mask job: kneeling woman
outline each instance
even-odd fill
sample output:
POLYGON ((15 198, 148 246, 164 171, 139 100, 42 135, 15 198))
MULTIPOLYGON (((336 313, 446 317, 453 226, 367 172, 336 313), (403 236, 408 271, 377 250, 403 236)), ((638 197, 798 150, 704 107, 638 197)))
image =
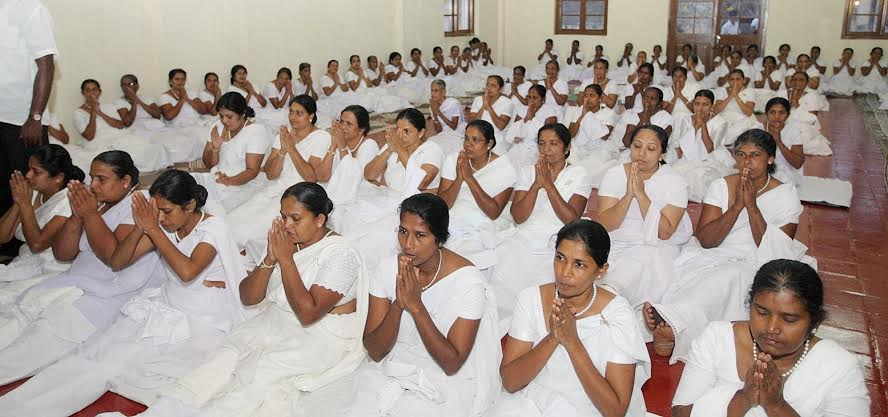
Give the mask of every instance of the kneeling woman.
POLYGON ((71 415, 96 400, 108 389, 145 404, 153 403, 158 389, 178 379, 223 340, 226 332, 244 318, 244 312, 236 288, 247 273, 240 261, 240 255, 222 218, 208 216, 200 210, 208 194, 187 172, 171 170, 162 174, 150 187, 151 202, 140 193, 133 194, 131 211, 136 225, 115 250, 110 264, 116 268, 127 267, 151 251, 160 254, 168 279, 162 287, 145 290, 122 306, 123 315, 98 339, 80 351, 46 368, 12 392, 0 398, 0 409, 13 415, 71 415))
POLYGON ((326 225, 327 217, 334 207, 322 187, 315 183, 301 182, 287 189, 280 200, 281 217, 274 220, 268 234, 267 248, 256 250, 251 246, 248 255, 257 265, 239 285, 240 301, 259 310, 257 315, 232 329, 224 344, 208 356, 205 362, 163 391, 167 396, 160 399, 145 415, 203 415, 218 416, 288 415, 291 406, 306 392, 315 390, 353 372, 366 356, 361 344, 361 331, 367 315, 367 289, 366 268, 357 250, 349 240, 335 234, 326 225))
POLYGON ((529 286, 552 282, 551 270, 545 266, 554 251, 552 236, 564 225, 580 218, 584 213, 591 190, 584 168, 567 163, 571 142, 569 130, 561 124, 544 125, 538 132, 539 159, 535 165, 525 167, 520 171, 510 212, 518 227, 503 233, 504 240, 496 249, 497 260, 492 279, 492 286, 495 291, 501 319, 499 335, 505 334, 518 292, 529 286))
POLYGON ((634 307, 647 300, 659 300, 674 278, 672 274, 672 264, 681 247, 692 236, 692 225, 686 211, 688 201, 687 184, 664 160, 664 152, 668 145, 668 137, 664 130, 654 125, 643 125, 634 131, 630 146, 631 162, 611 168, 604 177, 598 192, 599 198, 598 205, 599 221, 611 234, 612 241, 611 262, 612 268, 604 282, 613 288, 634 307))
POLYGON ((63 271, 69 268, 71 264, 57 261, 53 256, 50 246, 52 242, 61 231, 65 222, 71 215, 71 208, 66 187, 70 181, 83 181, 85 176, 81 169, 73 165, 71 158, 63 146, 54 144, 49 144, 35 150, 29 158, 29 169, 25 175, 15 171, 11 176, 10 183, 14 205, 0 218, 0 242, 7 242, 15 238, 26 243, 20 247, 18 256, 7 265, 0 265, 0 304, 4 310, 19 297, 21 293, 49 276, 63 271))
POLYGON ((212 126, 209 137, 203 152, 202 160, 206 167, 210 168, 210 173, 193 174, 196 180, 209 191, 209 197, 222 205, 226 211, 230 211, 249 200, 264 182, 255 178, 259 175, 262 161, 270 146, 270 139, 266 128, 251 121, 255 113, 240 93, 230 92, 223 95, 217 103, 216 107, 220 120, 212 126))
POLYGON ((797 192, 791 184, 784 184, 773 178, 777 145, 769 133, 754 128, 742 134, 734 143, 735 159, 741 172, 715 181, 710 186, 705 198, 696 235, 683 249, 675 264, 677 278, 668 289, 659 304, 644 303, 644 319, 648 330, 652 332, 655 352, 664 356, 672 355, 672 362, 686 359, 691 341, 702 332, 707 323, 716 320, 743 320, 748 313, 745 297, 755 272, 760 265, 777 258, 802 260, 813 264, 813 259, 805 255, 807 248, 794 239, 802 209, 797 192))
POLYGON ((589 220, 578 220, 563 227, 557 234, 554 261, 555 282, 528 288, 521 291, 506 341, 500 372, 505 389, 511 394, 504 394, 487 416, 498 417, 531 415, 568 417, 613 415, 641 417, 645 415, 645 406, 640 389, 650 375, 650 360, 632 308, 625 299, 596 284, 607 273, 610 242, 607 231, 599 224, 589 220))
POLYGON ((160 274, 155 274, 158 258, 156 254, 148 254, 129 266, 118 271, 111 269, 112 254, 134 228, 131 208, 133 191, 138 183, 139 173, 129 155, 121 151, 109 151, 101 154, 93 161, 90 172, 91 181, 89 188, 77 181, 73 181, 67 186, 72 213, 53 240, 52 249, 55 258, 64 262, 73 261, 70 269, 32 287, 10 308, 0 313, 0 384, 12 382, 56 361, 79 347, 83 342, 102 334, 120 315, 121 306, 143 288, 160 285, 160 274))
POLYGON ((395 416, 477 416, 487 409, 499 391, 499 379, 496 373, 496 365, 501 357, 500 343, 495 333, 496 309, 480 271, 466 259, 443 247, 447 240, 449 216, 445 202, 436 196, 425 193, 406 198, 401 205, 397 235, 401 253, 383 260, 370 285, 370 305, 363 337, 364 346, 373 362, 366 363, 352 375, 309 395, 304 415, 395 416))
POLYGON ((778 259, 765 264, 757 271, 748 294, 749 312, 743 321, 732 322, 722 321, 712 322, 693 342, 673 403, 672 416, 864 416, 870 414, 870 401, 862 372, 856 358, 834 341, 817 337, 816 332, 826 316, 822 283, 815 270, 804 263, 792 260, 778 259))
POLYGON ((494 250, 499 242, 496 223, 511 198, 517 175, 515 169, 508 159, 494 154, 492 150, 496 144, 494 129, 490 123, 479 119, 470 123, 466 129, 463 150, 457 154, 450 155, 444 163, 440 187, 437 194, 447 203, 454 221, 450 223, 451 238, 448 243, 449 248, 471 260, 476 267, 483 270, 494 266, 496 260, 494 250))

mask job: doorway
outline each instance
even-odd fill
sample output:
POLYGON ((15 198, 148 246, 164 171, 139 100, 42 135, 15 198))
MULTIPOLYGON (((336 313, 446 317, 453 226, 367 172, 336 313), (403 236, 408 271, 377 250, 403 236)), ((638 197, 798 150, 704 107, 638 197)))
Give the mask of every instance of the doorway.
POLYGON ((763 43, 766 24, 767 0, 672 0, 671 5, 667 51, 667 58, 670 65, 674 65, 675 57, 679 55, 683 45, 690 44, 696 54, 709 71, 713 68, 713 61, 717 52, 716 46, 727 45, 741 49, 745 57, 745 50, 748 45, 757 44, 761 52, 765 50, 763 43))

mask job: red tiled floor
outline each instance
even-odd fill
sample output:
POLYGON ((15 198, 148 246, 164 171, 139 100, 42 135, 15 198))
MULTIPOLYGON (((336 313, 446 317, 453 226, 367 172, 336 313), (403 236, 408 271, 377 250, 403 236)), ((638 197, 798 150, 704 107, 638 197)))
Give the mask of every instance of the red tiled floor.
MULTIPOLYGON (((864 369, 872 401, 872 416, 888 416, 888 399, 885 394, 888 383, 888 363, 882 359, 888 352, 888 287, 884 280, 888 266, 888 195, 882 175, 885 162, 872 138, 865 128, 856 104, 850 99, 831 99, 831 111, 821 115, 824 134, 831 139, 834 155, 830 157, 808 157, 805 166, 806 175, 839 178, 853 183, 852 209, 839 209, 807 204, 796 236, 811 249, 809 253, 817 258, 824 282, 830 318, 826 322, 822 335, 833 338, 856 355, 864 369)), ((668 417, 672 398, 683 367, 681 363, 669 367, 666 358, 658 357, 652 353, 653 376, 642 388, 649 411, 668 417)), ((79 417, 91 417, 105 411, 120 411, 129 416, 143 411, 144 406, 108 392, 100 400, 75 415, 79 417)), ((688 210, 695 223, 699 216, 700 204, 691 204, 688 210)), ((588 208, 590 216, 595 217, 596 193, 592 194, 588 208)), ((0 395, 12 389, 11 385, 0 388, 0 395)))

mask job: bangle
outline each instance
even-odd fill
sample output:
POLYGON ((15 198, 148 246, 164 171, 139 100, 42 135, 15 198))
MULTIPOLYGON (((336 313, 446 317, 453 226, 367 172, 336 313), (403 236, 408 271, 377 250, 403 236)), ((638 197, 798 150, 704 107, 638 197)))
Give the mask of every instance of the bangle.
POLYGON ((275 265, 274 264, 270 265, 265 264, 263 260, 258 266, 261 269, 274 269, 275 267, 275 265))

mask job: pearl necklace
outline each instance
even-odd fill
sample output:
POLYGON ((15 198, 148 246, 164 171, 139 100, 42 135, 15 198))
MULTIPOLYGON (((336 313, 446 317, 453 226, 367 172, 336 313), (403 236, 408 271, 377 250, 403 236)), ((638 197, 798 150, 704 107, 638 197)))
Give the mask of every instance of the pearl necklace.
POLYGON ((432 286, 436 281, 440 272, 442 265, 443 256, 442 255, 441 249, 438 249, 439 260, 438 264, 437 269, 433 278, 427 285, 421 288, 421 291, 424 292, 432 286))
POLYGON ((468 160, 469 165, 473 172, 477 172, 480 169, 486 166, 490 161, 491 157, 491 153, 489 150, 487 154, 487 159, 485 163, 481 168, 477 169, 473 166, 471 159, 468 160))
POLYGON ((770 176, 772 175, 768 174, 768 177, 766 182, 762 188, 757 191, 757 195, 760 195, 768 186, 772 177, 770 176))
MULTIPOLYGON (((798 366, 802 363, 809 351, 810 338, 805 341, 803 353, 790 369, 786 372, 781 374, 781 378, 786 378, 796 370, 798 366)), ((757 344, 753 338, 753 357, 754 361, 758 360, 758 349, 757 344)))
MULTIPOLYGON (((586 313, 590 309, 594 303, 597 297, 597 293, 598 289, 597 285, 593 285, 593 293, 591 298, 588 304, 580 311, 573 316, 579 317, 586 313)), ((561 298, 556 285, 555 295, 556 299, 561 298)))
POLYGON ((348 154, 352 154, 354 152, 358 149, 365 139, 365 137, 362 137, 357 143, 354 149, 349 148, 347 144, 346 144, 345 148, 346 148, 348 154))

